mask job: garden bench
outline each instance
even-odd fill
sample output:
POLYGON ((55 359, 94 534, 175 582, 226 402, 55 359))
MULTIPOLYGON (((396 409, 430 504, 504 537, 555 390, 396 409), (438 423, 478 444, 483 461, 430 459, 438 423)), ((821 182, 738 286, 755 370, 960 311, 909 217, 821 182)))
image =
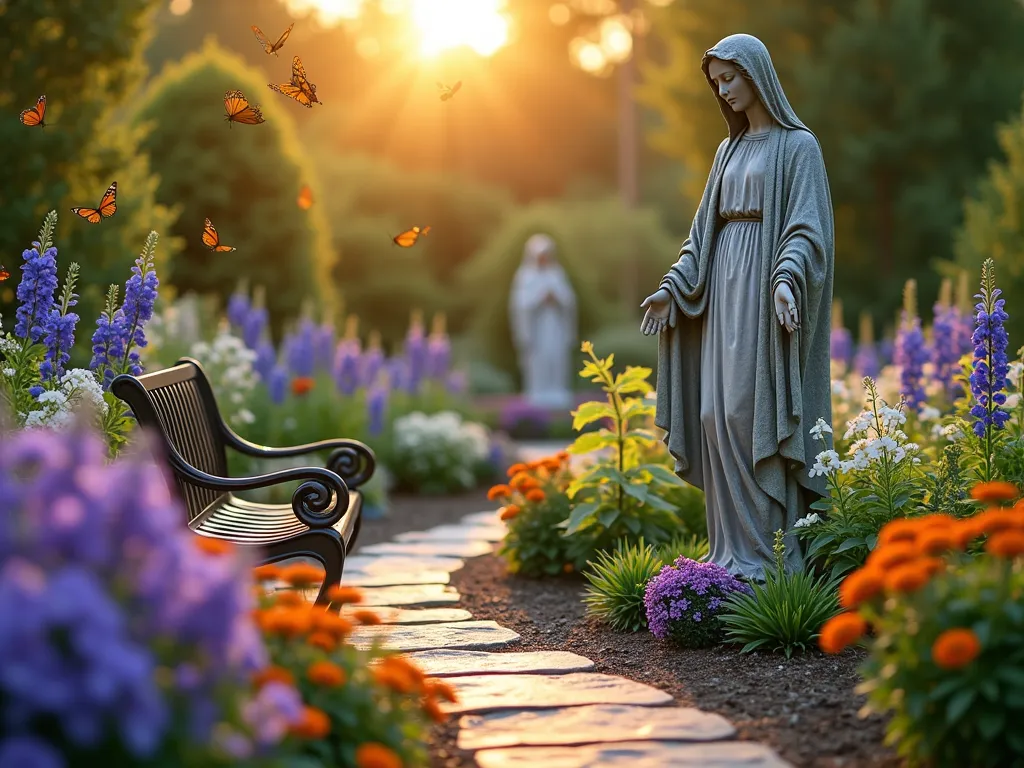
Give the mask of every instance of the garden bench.
POLYGON ((355 544, 361 524, 361 496, 357 489, 373 475, 376 460, 371 449, 357 440, 339 439, 286 448, 270 448, 251 443, 235 433, 222 419, 210 384, 199 362, 184 357, 173 367, 139 376, 121 375, 112 380, 111 392, 130 407, 139 425, 161 435, 167 457, 187 508, 189 528, 197 534, 226 540, 258 550, 261 563, 272 563, 294 557, 309 557, 321 562, 326 573, 316 602, 324 602, 328 587, 340 583, 346 556, 355 544), (272 459, 298 456, 318 451, 331 451, 326 467, 291 468, 254 477, 234 478, 227 476, 227 446, 249 456, 272 459), (259 503, 236 497, 235 492, 272 486, 300 480, 289 505, 259 503))

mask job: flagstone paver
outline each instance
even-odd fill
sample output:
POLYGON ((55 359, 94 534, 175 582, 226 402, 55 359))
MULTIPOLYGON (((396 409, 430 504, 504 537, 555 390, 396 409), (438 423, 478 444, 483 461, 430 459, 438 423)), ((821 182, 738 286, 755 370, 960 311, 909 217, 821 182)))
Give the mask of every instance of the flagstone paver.
POLYGON ((460 608, 420 608, 408 609, 389 607, 375 607, 367 609, 363 609, 362 605, 345 606, 341 615, 351 619, 351 614, 359 610, 370 610, 377 614, 383 624, 393 625, 398 624, 414 625, 419 624, 447 623, 471 620, 473 615, 468 611, 460 608))
POLYGON ((358 571, 349 572, 347 569, 343 574, 342 583, 347 586, 369 587, 400 586, 426 584, 448 584, 450 580, 450 573, 445 570, 411 571, 404 570, 391 573, 366 573, 358 571))
POLYGON ((450 573, 461 568, 465 561, 457 557, 439 557, 396 555, 366 555, 358 554, 346 558, 342 579, 344 583, 346 575, 359 574, 372 575, 400 573, 404 571, 408 572, 431 571, 440 570, 450 573))
POLYGON ((462 749, 473 750, 538 745, 549 746, 634 741, 714 741, 731 738, 736 734, 736 729, 720 715, 683 707, 645 707, 625 705, 591 705, 547 710, 502 712, 462 717, 457 745, 462 749))
POLYGON ((503 526, 489 525, 463 525, 450 524, 438 526, 426 531, 411 531, 399 534, 393 539, 397 542, 457 541, 481 541, 500 542, 504 537, 507 529, 503 526))
POLYGON ((387 542, 368 546, 360 549, 360 554, 373 555, 470 558, 490 553, 494 548, 494 543, 480 540, 470 541, 455 541, 433 540, 416 542, 387 542))
POLYGON ((480 524, 505 525, 500 516, 501 512, 500 509, 493 509, 470 514, 463 517, 462 522, 468 524, 480 524))
POLYGON ((564 651, 518 652, 495 653, 441 649, 409 653, 408 658, 419 666, 430 676, 445 677, 490 674, 560 674, 592 670, 595 665, 590 659, 564 651))
POLYGON ((668 742, 647 741, 643 742, 604 744, 570 747, 527 747, 478 751, 474 756, 480 768, 615 768, 619 766, 633 768, 793 768, 790 764, 784 761, 770 748, 753 742, 739 741, 687 744, 668 742))
POLYGON ((673 702, 671 695, 654 687, 624 678, 600 673, 582 672, 557 676, 539 675, 485 675, 466 677, 454 677, 449 680, 456 689, 460 701, 441 705, 446 712, 463 714, 507 710, 521 710, 575 706, 590 704, 629 704, 643 706, 659 706, 673 702))
POLYGON ((451 605, 458 602, 459 594, 453 587, 437 584, 421 584, 419 585, 410 585, 366 588, 362 589, 363 599, 361 606, 420 607, 431 607, 451 605))
POLYGON ((354 630, 351 636, 352 641, 357 647, 368 648, 374 640, 381 641, 387 648, 400 651, 415 651, 445 648, 474 650, 502 648, 519 641, 520 636, 512 630, 502 627, 493 621, 485 620, 419 625, 386 625, 359 627, 354 630))

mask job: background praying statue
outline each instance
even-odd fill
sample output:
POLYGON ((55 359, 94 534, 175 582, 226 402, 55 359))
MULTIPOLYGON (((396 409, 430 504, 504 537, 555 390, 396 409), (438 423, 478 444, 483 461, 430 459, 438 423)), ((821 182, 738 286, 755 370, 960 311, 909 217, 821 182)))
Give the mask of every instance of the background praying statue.
POLYGON ((547 234, 535 234, 526 241, 522 262, 513 279, 510 297, 510 323, 522 378, 525 397, 531 404, 544 408, 559 409, 569 407, 572 403, 570 368, 577 342, 577 310, 575 294, 563 269, 555 259, 555 243, 547 234))
MULTIPOLYGON (((832 203, 820 146, 814 134, 799 120, 785 96, 767 49, 756 37, 740 34, 727 37, 705 53, 701 69, 728 125, 728 135, 719 146, 688 238, 657 292, 644 300, 643 334, 660 333, 656 425, 667 431, 666 440, 680 477, 705 490, 710 546, 709 560, 741 578, 763 581, 765 567, 771 564, 774 531, 790 531, 812 501, 826 493, 824 478, 809 476, 817 450, 809 430, 819 418, 831 425, 830 372, 830 329, 834 260, 832 203)), ((786 568, 798 570, 804 565, 796 536, 787 536, 786 568)))

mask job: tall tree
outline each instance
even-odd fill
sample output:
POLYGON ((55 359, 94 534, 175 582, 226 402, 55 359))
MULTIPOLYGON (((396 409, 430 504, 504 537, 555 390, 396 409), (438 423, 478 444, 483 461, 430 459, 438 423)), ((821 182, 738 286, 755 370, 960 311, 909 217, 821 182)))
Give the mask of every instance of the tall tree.
MULTIPOLYGON (((0 252, 8 269, 19 267, 17 254, 27 247, 47 210, 57 209, 60 215, 57 236, 62 266, 76 260, 82 267, 80 315, 88 319, 98 315, 107 284, 123 282, 149 230, 166 231, 174 217, 168 209, 154 203, 155 183, 146 156, 137 150, 142 132, 125 124, 119 116, 146 73, 140 54, 148 38, 155 0, 119 0, 115 2, 70 2, 66 0, 14 0, 0 4, 0 108, 0 169, 0 252), (118 210, 115 217, 91 225, 67 211, 71 206, 96 206, 110 182, 118 181, 118 210), (46 94, 46 127, 29 128, 19 123, 18 113, 46 94)), ((8 314, 13 300, 12 288, 0 286, 0 310, 8 314)), ((177 242, 165 238, 161 243, 163 253, 173 252, 177 242)))

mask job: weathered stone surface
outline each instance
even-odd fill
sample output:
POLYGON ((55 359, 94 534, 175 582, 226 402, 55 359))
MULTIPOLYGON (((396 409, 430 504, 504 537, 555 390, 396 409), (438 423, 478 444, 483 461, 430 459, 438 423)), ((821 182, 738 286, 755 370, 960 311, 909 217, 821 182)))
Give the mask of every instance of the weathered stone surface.
POLYGON ((360 554, 348 557, 345 562, 344 574, 357 573, 374 575, 424 571, 445 571, 450 573, 463 567, 464 560, 456 557, 409 556, 405 555, 364 555, 360 554))
POLYGON ((748 741, 719 742, 692 744, 673 742, 646 741, 569 747, 526 747, 486 750, 475 753, 474 757, 481 768, 599 768, 623 766, 630 768, 759 768, 793 768, 768 747, 748 741))
POLYGON ((478 540, 470 541, 453 541, 433 540, 418 542, 386 542, 361 548, 359 553, 367 555, 387 555, 431 557, 446 557, 469 558, 491 553, 495 545, 491 542, 478 540))
POLYGON ((437 677, 445 677, 487 674, 562 674, 593 669, 594 662, 584 657, 568 652, 560 651, 492 653, 473 651, 449 650, 431 650, 408 654, 409 658, 421 667, 427 674, 437 677))
POLYGON ((364 648, 369 647, 374 640, 382 641, 386 648, 402 651, 415 651, 444 648, 467 649, 484 649, 505 647, 519 640, 518 634, 491 621, 465 621, 452 623, 421 625, 391 625, 360 627, 353 632, 351 639, 354 645, 364 648))
POLYGON ((468 525, 446 524, 424 531, 410 531, 396 535, 393 541, 400 542, 457 541, 485 541, 498 542, 504 538, 507 530, 504 526, 488 525, 468 525))
POLYGON ((462 522, 471 525, 481 524, 488 525, 504 525, 505 523, 500 518, 500 508, 496 508, 492 510, 487 510, 467 515, 462 518, 462 522))
POLYGON ((346 586, 369 587, 377 587, 428 584, 448 584, 450 580, 450 572, 443 570, 415 571, 400 571, 392 573, 368 573, 357 571, 350 573, 346 570, 343 575, 342 584, 346 586))
POLYGON ((599 673, 572 673, 558 676, 532 675, 487 675, 451 678, 451 682, 457 688, 460 702, 442 705, 450 713, 482 713, 491 711, 536 709, 593 704, 629 704, 643 706, 656 706, 670 703, 673 699, 669 694, 647 685, 623 678, 599 673))
POLYGON ((361 605, 344 606, 342 615, 350 619, 353 612, 361 609, 370 610, 377 614, 383 624, 425 624, 459 622, 472 619, 472 615, 469 611, 457 608, 423 608, 405 609, 389 607, 379 607, 365 608, 361 605))
POLYGON ((497 712, 463 717, 459 724, 458 747, 468 750, 542 745, 550 746, 633 741, 714 741, 731 738, 736 734, 735 728, 723 717, 691 708, 669 707, 642 707, 626 705, 591 705, 585 706, 518 712, 497 712))
POLYGON ((430 607, 451 605, 459 601, 459 593, 452 587, 446 585, 432 584, 363 588, 363 601, 360 605, 365 607, 380 606, 403 607, 430 607))

